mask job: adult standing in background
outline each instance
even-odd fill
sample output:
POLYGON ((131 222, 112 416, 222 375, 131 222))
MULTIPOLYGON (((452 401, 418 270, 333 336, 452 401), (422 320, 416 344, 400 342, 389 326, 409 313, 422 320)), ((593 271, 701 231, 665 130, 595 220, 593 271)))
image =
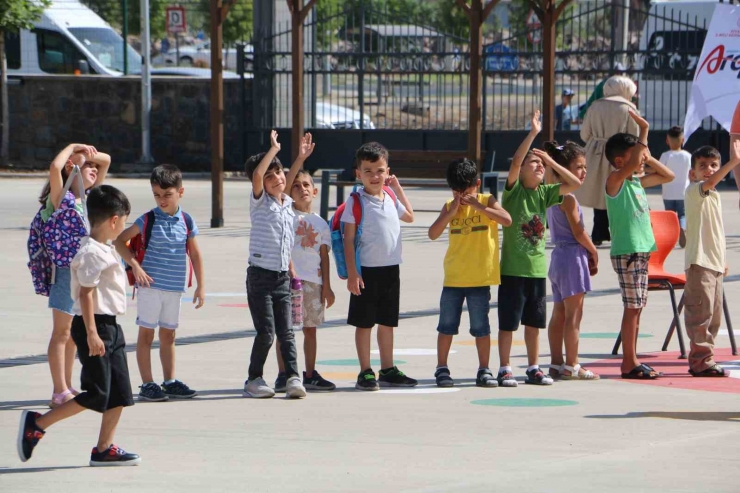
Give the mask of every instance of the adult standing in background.
POLYGON ((596 246, 611 240, 605 198, 605 184, 611 168, 604 152, 606 141, 612 136, 618 133, 628 133, 639 136, 639 129, 629 114, 630 110, 637 111, 632 99, 636 96, 637 88, 635 84, 628 76, 613 76, 606 81, 603 88, 604 97, 593 102, 587 113, 580 130, 581 139, 586 143, 586 159, 588 170, 584 183, 575 193, 580 205, 594 208, 594 224, 592 234, 592 240, 596 246))

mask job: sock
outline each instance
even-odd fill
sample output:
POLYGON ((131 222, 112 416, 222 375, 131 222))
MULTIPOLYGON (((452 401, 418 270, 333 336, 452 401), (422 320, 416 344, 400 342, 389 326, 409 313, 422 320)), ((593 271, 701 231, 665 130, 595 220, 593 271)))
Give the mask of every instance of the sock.
POLYGON ((478 371, 487 370, 489 369, 486 367, 479 367, 478 371))
POLYGON ((539 366, 540 365, 536 364, 528 367, 527 372, 528 372, 535 369, 538 370, 539 370, 539 366))
POLYGON ((508 372, 509 373, 513 373, 511 367, 509 366, 501 366, 499 370, 499 374, 508 372))
POLYGON ((170 380, 166 380, 164 383, 168 385, 173 383, 176 382, 176 379, 172 379, 170 380))
POLYGON ((436 368, 437 370, 442 369, 449 369, 447 365, 440 365, 442 366, 437 366, 436 368))

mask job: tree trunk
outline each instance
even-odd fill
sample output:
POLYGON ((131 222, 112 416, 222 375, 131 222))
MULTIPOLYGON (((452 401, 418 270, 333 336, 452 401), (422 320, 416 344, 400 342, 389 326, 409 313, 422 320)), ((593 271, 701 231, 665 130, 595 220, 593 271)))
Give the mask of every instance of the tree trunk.
POLYGON ((8 100, 7 77, 7 64, 5 50, 5 41, 4 32, 0 32, 0 69, 2 72, 0 75, 0 103, 2 106, 2 138, 0 153, 0 163, 4 166, 8 165, 9 149, 9 115, 8 100))

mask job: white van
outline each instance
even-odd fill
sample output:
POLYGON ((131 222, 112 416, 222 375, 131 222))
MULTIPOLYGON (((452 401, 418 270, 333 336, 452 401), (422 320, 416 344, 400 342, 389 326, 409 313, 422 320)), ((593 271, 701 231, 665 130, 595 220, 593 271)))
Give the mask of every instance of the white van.
MULTIPOLYGON (((123 38, 92 10, 75 0, 52 1, 51 6, 45 9, 40 20, 35 25, 34 30, 23 30, 16 34, 5 34, 8 75, 49 74, 66 74, 85 73, 103 75, 119 76, 123 74, 124 65, 123 54, 124 43, 123 38)), ((125 45, 128 52, 128 68, 130 74, 141 74, 141 57, 131 46, 125 45)))
POLYGON ((637 79, 640 109, 655 130, 666 130, 675 125, 682 125, 690 96, 693 77, 712 16, 718 0, 653 0, 640 42, 640 51, 644 56, 641 64, 643 71, 638 73, 637 79))

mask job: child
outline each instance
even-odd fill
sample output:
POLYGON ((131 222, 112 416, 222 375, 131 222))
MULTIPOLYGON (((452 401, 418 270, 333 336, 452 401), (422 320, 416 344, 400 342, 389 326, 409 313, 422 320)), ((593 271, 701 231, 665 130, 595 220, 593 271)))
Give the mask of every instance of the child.
MULTIPOLYGON (((591 290, 589 259, 591 259, 594 273, 598 268, 598 252, 591 239, 584 229, 583 216, 579 203, 572 193, 563 196, 561 204, 547 208, 547 221, 550 227, 551 238, 556 247, 552 253, 548 276, 552 286, 554 306, 548 330, 551 358, 549 374, 553 378, 588 380, 597 380, 600 376, 578 365, 578 353, 579 335, 585 294, 591 290), (566 356, 563 360, 563 344, 565 344, 566 356)), ((555 142, 546 142, 544 147, 548 155, 545 162, 550 159, 569 170, 582 184, 586 176, 587 163, 584 149, 573 142, 567 142, 562 147, 555 142)), ((551 166, 547 169, 548 183, 558 182, 559 178, 552 170, 551 166)))
POLYGON ((71 291, 74 302, 74 314, 71 332, 78 349, 78 354, 82 365, 81 378, 83 392, 43 415, 27 410, 22 413, 16 447, 20 458, 24 463, 31 458, 33 451, 50 426, 89 409, 103 414, 97 446, 92 450, 89 466, 110 466, 137 465, 142 461, 138 455, 127 452, 113 444, 114 436, 123 408, 133 405, 125 348, 124 333, 115 318, 126 313, 126 279, 121 260, 108 243, 116 238, 123 229, 130 210, 130 203, 122 192, 111 186, 101 185, 90 191, 87 201, 91 227, 90 236, 83 239, 71 266, 71 291))
POLYGON ((692 183, 686 191, 687 241, 685 256, 686 282, 684 295, 686 328, 691 342, 689 357, 689 373, 695 377, 723 377, 727 375, 724 369, 715 362, 713 352, 714 344, 722 319, 723 291, 723 275, 727 275, 725 235, 722 216, 721 197, 715 188, 740 162, 740 140, 734 140, 732 148, 732 159, 720 169, 720 152, 708 145, 698 149, 692 154, 691 173, 692 183))
POLYGON ((683 128, 674 125, 667 133, 666 142, 670 149, 661 155, 660 162, 673 172, 676 177, 674 181, 662 185, 662 193, 665 210, 677 212, 681 228, 679 242, 681 248, 686 246, 686 218, 684 200, 685 191, 689 185, 689 173, 693 157, 686 151, 682 149, 684 143, 683 128))
POLYGON ((345 225, 344 247, 348 273, 347 287, 351 294, 348 318, 348 324, 356 327, 356 346, 361 370, 355 387, 359 390, 374 391, 379 389, 379 385, 393 387, 412 387, 417 385, 417 381, 408 377, 393 364, 393 329, 398 326, 400 289, 400 264, 402 260, 401 230, 399 220, 410 223, 414 220, 413 209, 397 178, 389 173, 388 152, 380 143, 372 142, 363 145, 356 151, 356 175, 362 182, 363 187, 359 191, 363 207, 363 231, 358 244, 360 265, 356 264, 355 241, 357 227, 353 213, 353 196, 348 199, 341 220, 345 225), (370 364, 371 331, 376 323, 378 327, 377 337, 381 362, 381 368, 378 381, 370 364), (396 201, 382 189, 387 184, 396 195, 396 201))
POLYGON ((512 224, 504 228, 501 264, 501 285, 498 292, 498 302, 499 334, 498 341, 501 364, 497 377, 499 385, 506 387, 517 387, 510 364, 510 355, 514 331, 518 330, 520 324, 525 325, 525 340, 528 358, 528 368, 526 372, 526 383, 538 385, 551 385, 554 381, 541 371, 538 364, 539 330, 546 328, 546 284, 547 268, 545 250, 546 208, 560 203, 563 196, 577 189, 582 183, 567 170, 547 157, 546 152, 536 149, 530 151, 530 146, 541 130, 540 112, 536 111, 531 121, 531 130, 514 155, 502 199, 504 208, 511 214, 512 224), (553 184, 542 184, 546 166, 551 167, 560 177, 563 183, 553 184))
POLYGON ((622 133, 612 136, 606 143, 604 156, 615 169, 608 175, 606 185, 606 199, 607 211, 612 233, 612 241, 610 254, 613 267, 618 276, 624 309, 621 330, 623 344, 622 379, 654 379, 661 375, 651 367, 638 361, 636 353, 637 335, 641 311, 646 305, 648 293, 648 264, 651 252, 657 249, 650 221, 649 208, 644 187, 656 186, 672 181, 674 173, 661 163, 650 156, 647 145, 649 126, 646 120, 631 110, 631 115, 640 128, 640 137, 622 133), (644 175, 644 165, 647 160, 654 173, 644 175))
POLYGON ((181 210, 179 202, 184 193, 181 171, 175 165, 159 165, 152 171, 150 182, 157 207, 150 212, 139 217, 134 224, 120 235, 115 244, 117 251, 131 268, 138 287, 137 320, 139 331, 136 351, 138 367, 143 381, 138 400, 154 402, 192 398, 197 392, 175 378, 175 333, 179 325, 182 292, 187 290, 189 255, 197 283, 193 301, 198 310, 205 302, 204 269, 201 255, 197 242, 198 228, 187 213, 181 210), (146 231, 147 214, 153 218, 147 249, 141 266, 127 247, 125 242, 146 231), (151 365, 151 348, 156 327, 159 327, 160 357, 163 369, 163 382, 161 386, 154 382, 151 365))
POLYGON ((286 383, 286 397, 291 398, 302 398, 307 395, 298 373, 295 338, 291 322, 290 278, 292 273, 291 254, 295 237, 293 225, 295 214, 292 207, 293 200, 285 193, 286 179, 281 162, 276 157, 281 148, 275 131, 271 131, 271 150, 251 157, 246 162, 246 172, 253 185, 250 200, 250 214, 251 222, 249 264, 247 275, 247 290, 249 307, 257 334, 253 344, 248 379, 245 383, 244 396, 255 398, 272 398, 276 392, 267 385, 263 378, 264 365, 276 334, 280 344, 280 351, 285 365, 286 383))
POLYGON ((436 384, 440 387, 452 387, 454 383, 447 365, 448 356, 454 335, 458 334, 464 300, 466 301, 470 320, 470 333, 475 338, 479 362, 475 385, 482 387, 497 387, 498 383, 489 368, 490 350, 490 326, 488 317, 491 297, 490 286, 500 284, 498 236, 498 225, 511 226, 511 218, 492 194, 479 194, 480 181, 476 164, 468 159, 461 159, 451 162, 447 169, 447 181, 453 193, 453 198, 444 205, 438 218, 429 229, 429 238, 436 241, 450 224, 449 244, 444 263, 445 276, 440 303, 437 349, 438 364, 435 373, 436 384))
MULTIPOLYGON (((73 304, 70 292, 70 268, 55 267, 54 283, 51 287, 48 305, 52 310, 53 322, 53 330, 48 349, 48 358, 53 384, 53 393, 49 405, 52 409, 73 398, 79 392, 71 387, 72 369, 75 357, 75 346, 70 334, 73 315, 72 309, 73 304)), ((41 212, 42 220, 47 221, 60 206, 64 198, 62 194, 65 183, 74 165, 80 167, 84 188, 88 190, 103 183, 109 168, 111 160, 110 156, 104 153, 100 153, 92 146, 80 144, 70 144, 56 156, 50 166, 49 179, 38 200, 45 207, 41 212)), ((78 212, 82 214, 81 198, 77 186, 73 183, 67 194, 70 199, 74 199, 78 212)), ((72 238, 69 246, 71 258, 76 254, 81 238, 72 238)))
MULTIPOLYGON (((302 281, 304 354, 306 370, 303 374, 303 385, 307 390, 324 391, 331 391, 336 388, 335 384, 324 379, 315 369, 317 351, 316 328, 324 322, 324 307, 328 308, 334 304, 335 297, 330 285, 330 275, 329 252, 331 245, 331 238, 328 224, 318 215, 311 212, 311 205, 318 192, 309 173, 302 168, 304 162, 312 153, 315 147, 311 134, 307 132, 301 143, 299 155, 291 167, 286 180, 286 186, 289 190, 293 200, 295 241, 292 251, 292 261, 296 277, 302 281)), ((278 342, 276 352, 279 369, 279 373, 275 383, 275 392, 286 392, 287 377, 278 342)))

